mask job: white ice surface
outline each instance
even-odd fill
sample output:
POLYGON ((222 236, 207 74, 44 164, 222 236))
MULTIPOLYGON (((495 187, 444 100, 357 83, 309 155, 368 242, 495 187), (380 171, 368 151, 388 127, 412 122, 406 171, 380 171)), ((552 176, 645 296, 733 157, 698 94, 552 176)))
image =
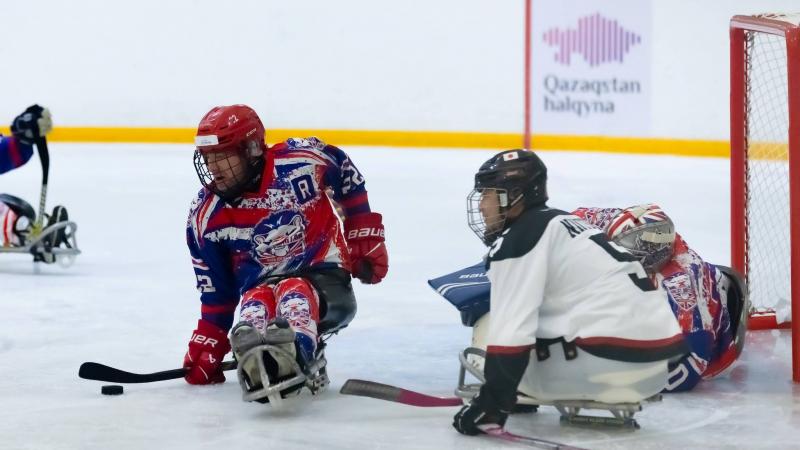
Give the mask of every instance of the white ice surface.
MULTIPOLYGON (((25 255, 0 255, 0 449, 215 449, 222 448, 343 449, 368 448, 412 449, 521 447, 485 438, 462 437, 449 426, 456 408, 420 408, 337 394, 348 377, 375 380, 438 395, 450 396, 456 383, 458 351, 469 343, 470 330, 461 325, 457 311, 428 288, 426 280, 477 262, 484 248, 466 226, 465 201, 475 169, 494 152, 478 151, 346 148, 366 177, 373 208, 384 214, 391 265, 388 279, 376 286, 355 285, 360 311, 350 327, 331 340, 327 353, 332 386, 320 396, 303 395, 284 411, 242 402, 234 373, 224 385, 194 388, 181 380, 126 386, 124 396, 100 396, 100 383, 77 378, 79 364, 94 360, 136 373, 178 368, 200 311, 189 258, 184 242, 184 226, 189 204, 198 187, 189 146, 52 144, 49 207, 63 203, 79 226, 78 239, 83 252, 70 269, 44 265, 37 270, 25 255)), ((791 384, 787 333, 767 332, 750 333, 743 357, 727 377, 704 383, 692 393, 666 396, 662 403, 649 405, 637 417, 643 429, 634 432, 569 428, 560 426, 556 410, 545 407, 536 415, 512 416, 509 430, 594 449, 793 448, 800 446, 800 388, 791 384)), ((727 160, 549 152, 541 154, 550 169, 551 205, 565 210, 581 206, 624 206, 640 202, 657 201, 673 217, 686 240, 710 262, 729 263, 728 172, 727 160)), ((18 195, 37 206, 40 171, 37 160, 0 178, 0 191, 18 195)))

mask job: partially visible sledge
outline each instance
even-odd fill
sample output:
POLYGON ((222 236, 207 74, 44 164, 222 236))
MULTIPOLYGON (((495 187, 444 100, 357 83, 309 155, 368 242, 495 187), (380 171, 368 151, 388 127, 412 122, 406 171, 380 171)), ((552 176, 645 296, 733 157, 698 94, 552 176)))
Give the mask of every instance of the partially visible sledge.
MULTIPOLYGON (((467 402, 477 395, 481 385, 485 383, 484 366, 486 344, 485 337, 489 308, 489 298, 490 284, 485 271, 485 264, 483 262, 429 281, 433 289, 459 310, 463 325, 473 328, 472 344, 459 354, 460 370, 455 395, 467 402), (475 380, 470 383, 467 373, 475 380)), ((599 401, 592 399, 551 399, 537 398, 518 391, 517 403, 514 412, 535 412, 539 406, 553 406, 560 412, 562 423, 572 425, 596 425, 635 429, 640 428, 633 414, 642 410, 645 402, 661 401, 661 394, 656 394, 639 402, 623 401, 599 401), (610 415, 593 415, 581 414, 583 410, 607 411, 610 415)), ((537 346, 548 353, 552 352, 557 356, 562 353, 558 347, 564 347, 564 361, 568 360, 570 348, 560 341, 537 346), (561 342, 561 346, 551 346, 561 342)))
POLYGON ((77 225, 69 219, 67 211, 63 206, 56 206, 49 215, 45 213, 49 168, 49 154, 47 146, 46 135, 52 128, 52 120, 49 110, 38 105, 32 105, 14 119, 11 125, 12 137, 0 136, 0 173, 4 173, 22 166, 32 158, 34 144, 38 151, 42 167, 42 181, 38 214, 31 205, 21 198, 8 194, 0 194, 0 253, 31 253, 35 262, 52 263, 56 262, 65 267, 71 265, 80 251, 75 237, 77 225))
POLYGON ((77 224, 69 220, 67 209, 60 205, 54 207, 51 213, 42 215, 40 220, 47 225, 37 227, 37 216, 31 205, 18 197, 8 194, 0 194, 0 217, 9 218, 9 227, 3 229, 4 238, 0 253, 30 253, 33 257, 35 262, 41 262, 49 264, 57 262, 63 267, 69 267, 80 252, 76 238, 77 224))

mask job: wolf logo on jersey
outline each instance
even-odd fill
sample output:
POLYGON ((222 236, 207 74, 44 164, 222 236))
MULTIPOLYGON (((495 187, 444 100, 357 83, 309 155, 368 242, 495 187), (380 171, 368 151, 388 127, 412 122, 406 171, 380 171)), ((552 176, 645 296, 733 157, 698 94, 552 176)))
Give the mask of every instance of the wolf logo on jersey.
POLYGON ((253 239, 255 255, 259 262, 268 267, 273 266, 292 258, 303 255, 305 248, 305 232, 306 224, 301 214, 289 210, 280 212, 271 215, 261 221, 255 226, 253 239))
POLYGON ((688 311, 694 308, 697 302, 696 292, 692 284, 690 276, 686 273, 681 272, 667 277, 663 280, 663 285, 671 296, 680 309, 688 311))

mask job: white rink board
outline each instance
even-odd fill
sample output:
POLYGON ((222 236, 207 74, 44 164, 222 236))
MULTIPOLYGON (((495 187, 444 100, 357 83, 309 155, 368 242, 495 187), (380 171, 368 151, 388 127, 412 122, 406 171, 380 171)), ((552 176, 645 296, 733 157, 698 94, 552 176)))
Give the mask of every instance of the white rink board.
MULTIPOLYGON (((524 132, 524 0, 406 0, 401 2, 329 1, 240 0, 225 6, 214 0, 58 1, 4 2, 0 40, 6 60, 20 63, 2 74, 5 88, 0 106, 0 123, 5 123, 34 101, 51 108, 56 126, 193 127, 213 105, 247 102, 258 111, 268 129, 291 128, 358 130, 524 132)), ((597 2, 586 14, 600 13, 639 34, 652 36, 647 42, 650 77, 638 78, 651 97, 646 125, 615 130, 618 136, 725 140, 729 137, 728 28, 732 15, 800 10, 797 0, 635 0, 649 5, 638 19, 617 12, 617 6, 628 2, 597 2)), ((547 28, 574 26, 571 9, 547 22, 547 28)), ((534 17, 564 2, 532 0, 534 17)), ((533 133, 550 134, 568 132, 562 127, 543 127, 534 119, 533 133)), ((609 79, 603 72, 618 65, 605 65, 590 78, 609 79)), ((531 43, 541 44, 540 30, 534 30, 531 43)), ((581 123, 580 119, 566 115, 566 123, 581 123)), ((533 66, 533 80, 541 68, 533 66)))

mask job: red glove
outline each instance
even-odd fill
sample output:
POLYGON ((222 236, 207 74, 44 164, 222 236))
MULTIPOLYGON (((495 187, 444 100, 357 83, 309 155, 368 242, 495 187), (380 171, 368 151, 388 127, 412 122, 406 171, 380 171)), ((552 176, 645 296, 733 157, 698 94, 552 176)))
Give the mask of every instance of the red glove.
POLYGON ((381 214, 371 212, 353 216, 346 219, 344 223, 345 235, 350 250, 351 266, 351 271, 356 278, 360 279, 363 283, 372 284, 380 282, 388 272, 388 256, 385 244, 385 234, 381 214))
POLYGON ((185 379, 189 384, 208 384, 221 383, 225 381, 225 377, 220 367, 224 357, 231 348, 226 332, 212 323, 205 320, 200 319, 189 343, 189 348, 185 356, 183 366, 186 370, 185 379))

